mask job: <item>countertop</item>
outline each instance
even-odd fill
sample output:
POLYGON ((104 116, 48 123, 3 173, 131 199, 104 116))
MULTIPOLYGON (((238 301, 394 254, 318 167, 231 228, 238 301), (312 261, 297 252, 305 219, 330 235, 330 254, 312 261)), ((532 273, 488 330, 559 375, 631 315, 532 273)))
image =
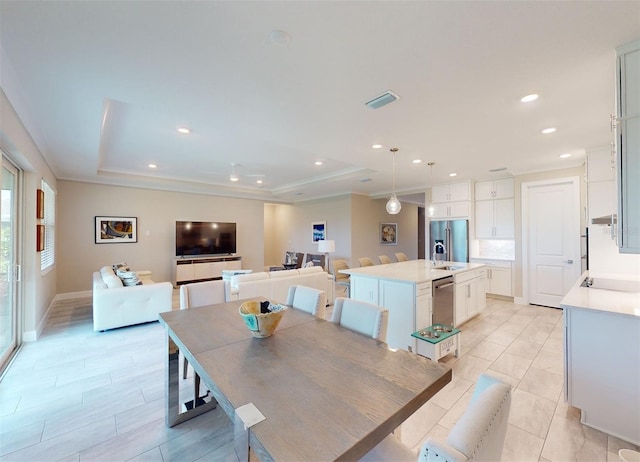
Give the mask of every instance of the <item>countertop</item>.
POLYGON ((344 269, 339 272, 356 276, 378 279, 394 280, 415 283, 429 282, 433 280, 487 266, 483 264, 446 261, 439 261, 436 267, 433 266, 430 260, 421 259, 387 264, 383 264, 366 267, 344 269), (442 266, 455 266, 460 269, 452 270, 437 269, 442 266))
POLYGON ((640 275, 627 275, 607 273, 601 273, 594 271, 585 271, 566 295, 561 302, 562 308, 580 308, 620 314, 628 315, 640 318, 640 292, 628 290, 610 290, 601 288, 589 287, 581 287, 582 282, 588 277, 593 278, 596 283, 600 280, 605 280, 609 282, 613 282, 617 285, 626 285, 632 288, 637 287, 640 283, 640 275))

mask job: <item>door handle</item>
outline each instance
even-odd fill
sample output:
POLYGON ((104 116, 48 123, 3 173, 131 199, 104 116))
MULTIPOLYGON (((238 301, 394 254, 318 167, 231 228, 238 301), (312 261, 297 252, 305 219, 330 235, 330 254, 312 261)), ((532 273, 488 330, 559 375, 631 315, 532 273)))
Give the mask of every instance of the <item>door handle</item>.
POLYGON ((565 260, 562 262, 569 264, 573 264, 573 260, 571 259, 567 259, 569 260, 565 260))

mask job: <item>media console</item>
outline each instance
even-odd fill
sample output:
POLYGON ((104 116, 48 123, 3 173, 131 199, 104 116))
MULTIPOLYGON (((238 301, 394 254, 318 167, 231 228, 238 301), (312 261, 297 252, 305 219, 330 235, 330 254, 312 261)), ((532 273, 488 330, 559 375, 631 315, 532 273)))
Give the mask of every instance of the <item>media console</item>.
POLYGON ((229 255, 227 256, 203 257, 179 258, 174 260, 173 282, 175 286, 192 282, 198 282, 210 280, 222 279, 222 270, 237 270, 241 269, 242 263, 242 257, 229 255))

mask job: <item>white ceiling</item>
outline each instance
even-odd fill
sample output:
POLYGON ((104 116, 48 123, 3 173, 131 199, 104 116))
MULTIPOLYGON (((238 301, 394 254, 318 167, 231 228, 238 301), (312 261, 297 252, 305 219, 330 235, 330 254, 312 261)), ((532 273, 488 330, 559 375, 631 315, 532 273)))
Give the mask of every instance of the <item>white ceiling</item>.
POLYGON ((456 180, 483 179, 582 165, 585 150, 610 144, 609 116, 615 109, 615 47, 640 37, 640 1, 494 1, 452 2, 414 1, 220 2, 2 1, 0 5, 0 84, 58 178, 248 197, 277 202, 294 202, 352 192, 382 198, 392 187, 390 147, 398 147, 396 188, 403 194, 417 193, 433 183, 450 182, 449 172, 457 172, 456 180), (389 89, 401 96, 398 101, 374 111, 363 104, 389 89), (291 42, 279 45, 269 38, 273 30, 287 31, 291 42), (540 93, 539 101, 524 105, 519 98, 530 93, 540 93), (230 183, 231 162, 238 163, 239 183, 230 183), (175 128, 184 125, 192 129, 191 135, 180 135, 175 128), (541 135, 542 128, 557 127, 552 135, 541 135), (492 174, 489 169, 507 167, 507 172, 492 174), (558 155, 569 152, 573 157, 562 161, 558 155), (435 162, 432 179, 427 162, 435 162), (382 150, 372 150, 373 143, 383 144, 382 150))

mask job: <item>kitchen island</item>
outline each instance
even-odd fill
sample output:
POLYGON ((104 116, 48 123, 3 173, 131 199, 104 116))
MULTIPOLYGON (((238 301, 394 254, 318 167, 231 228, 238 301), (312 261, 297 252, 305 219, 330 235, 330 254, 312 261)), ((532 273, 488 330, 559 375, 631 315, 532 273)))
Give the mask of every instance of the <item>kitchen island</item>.
POLYGON ((640 446, 640 278, 636 275, 625 277, 619 274, 606 274, 587 271, 579 279, 561 302, 564 313, 565 400, 568 404, 581 409, 581 420, 583 424, 640 446))
POLYGON ((340 273, 350 274, 350 296, 355 299, 383 306, 389 310, 388 326, 386 343, 392 348, 397 348, 415 352, 418 340, 410 335, 416 330, 432 325, 432 281, 453 276, 455 283, 455 294, 451 308, 454 312, 454 325, 458 326, 468 319, 481 311, 485 305, 484 277, 483 264, 443 261, 434 266, 430 260, 413 260, 409 261, 340 270, 340 273))

